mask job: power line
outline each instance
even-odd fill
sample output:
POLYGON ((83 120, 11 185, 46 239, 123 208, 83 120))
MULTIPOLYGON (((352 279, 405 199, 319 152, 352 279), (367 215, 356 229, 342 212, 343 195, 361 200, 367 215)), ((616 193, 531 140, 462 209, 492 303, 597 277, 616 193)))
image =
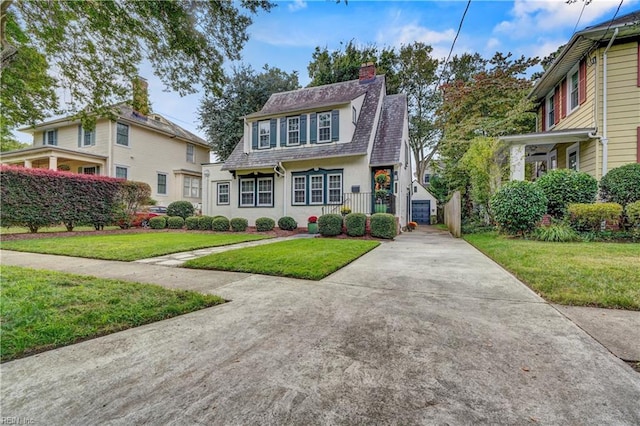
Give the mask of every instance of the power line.
POLYGON ((597 45, 604 39, 610 28, 617 15, 619 12, 624 0, 621 0, 617 8, 615 13, 609 22, 609 23, 606 30, 603 34, 599 41, 598 41, 597 45))
POLYGON ((580 21, 584 11, 587 4, 587 1, 585 0, 583 2, 583 6, 577 21, 574 27, 573 34, 575 33, 580 21))
POLYGON ((447 66, 452 54, 455 45, 459 35, 465 18, 471 4, 471 0, 468 0, 467 4, 460 21, 458 28, 448 55, 443 65, 442 71, 438 80, 436 87, 436 89, 439 87, 447 66))

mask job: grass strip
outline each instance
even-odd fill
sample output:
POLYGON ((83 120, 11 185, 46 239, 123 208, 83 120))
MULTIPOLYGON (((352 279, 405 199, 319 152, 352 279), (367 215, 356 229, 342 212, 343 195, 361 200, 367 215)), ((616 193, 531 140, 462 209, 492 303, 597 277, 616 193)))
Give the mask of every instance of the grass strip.
POLYGON ((3 241, 1 245, 2 249, 29 252, 80 257, 110 260, 131 261, 174 253, 210 247, 214 247, 264 239, 271 236, 256 234, 226 233, 222 234, 212 233, 178 232, 143 232, 142 233, 105 235, 44 238, 10 241, 3 241))
POLYGON ((533 241, 505 237, 492 233, 467 234, 463 238, 505 268, 547 300, 558 304, 634 310, 640 310, 640 244, 626 243, 592 242, 565 243, 533 241))
POLYGON ((161 320, 223 303, 224 299, 214 295, 206 295, 190 291, 165 289, 160 286, 86 276, 10 266, 0 266, 2 285, 0 289, 0 313, 1 323, 0 360, 6 361, 137 326, 161 320))
POLYGON ((315 280, 319 280, 338 270, 379 245, 378 241, 318 238, 301 238, 253 247, 232 250, 190 260, 182 266, 187 268, 220 270, 253 273, 315 280))
MULTIPOLYGON (((29 229, 24 227, 0 227, 0 235, 21 234, 30 233, 29 229)), ((63 232, 67 232, 66 226, 54 226, 52 227, 44 227, 38 229, 38 233, 46 233, 63 232)), ((72 230, 75 232, 94 232, 95 228, 92 226, 77 226, 72 230)), ((105 226, 103 230, 116 230, 121 228, 118 226, 105 226)))

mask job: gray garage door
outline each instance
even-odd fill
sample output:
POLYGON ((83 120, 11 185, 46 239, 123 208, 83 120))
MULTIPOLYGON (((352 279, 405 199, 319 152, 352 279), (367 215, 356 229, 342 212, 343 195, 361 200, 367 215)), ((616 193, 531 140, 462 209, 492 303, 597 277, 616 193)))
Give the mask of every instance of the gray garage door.
POLYGON ((419 223, 426 224, 430 224, 430 200, 412 200, 412 221, 419 223))

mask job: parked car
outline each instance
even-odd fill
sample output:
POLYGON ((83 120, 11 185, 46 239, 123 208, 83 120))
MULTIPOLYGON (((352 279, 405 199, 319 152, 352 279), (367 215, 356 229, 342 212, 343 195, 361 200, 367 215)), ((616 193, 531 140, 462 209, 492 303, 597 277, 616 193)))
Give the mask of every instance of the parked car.
POLYGON ((165 214, 167 213, 167 207, 163 206, 150 206, 148 209, 149 213, 165 214))

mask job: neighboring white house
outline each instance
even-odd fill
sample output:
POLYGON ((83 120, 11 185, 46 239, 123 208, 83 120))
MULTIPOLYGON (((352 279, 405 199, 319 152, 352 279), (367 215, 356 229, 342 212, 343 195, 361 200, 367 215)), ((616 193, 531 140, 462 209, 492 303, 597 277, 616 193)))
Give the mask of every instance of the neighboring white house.
POLYGON ((209 147, 204 140, 155 113, 141 114, 124 103, 113 106, 117 117, 115 121, 105 118, 98 119, 94 130, 90 131, 84 129, 79 121, 65 117, 19 130, 33 134, 33 147, 0 153, 1 164, 15 165, 30 168, 43 168, 68 171, 76 173, 103 175, 148 183, 152 190, 152 198, 165 206, 174 201, 187 200, 198 206, 201 202, 201 189, 202 163, 209 162, 209 147))
POLYGON ((437 200, 425 187, 416 180, 414 180, 412 184, 412 221, 413 221, 419 224, 431 224, 431 216, 437 216, 437 200))
POLYGON ((374 66, 363 66, 358 80, 274 94, 260 111, 244 117, 244 136, 225 163, 204 164, 203 214, 247 218, 252 225, 258 217, 269 217, 276 220, 284 216, 291 216, 302 226, 306 226, 308 216, 340 212, 342 206, 349 206, 353 212, 371 213, 384 210, 397 216, 400 226, 405 226, 411 216, 411 163, 408 142, 408 117, 406 96, 402 94, 387 96, 384 76, 376 76, 374 66), (383 172, 390 176, 384 187, 388 195, 376 198, 374 175, 383 172))

